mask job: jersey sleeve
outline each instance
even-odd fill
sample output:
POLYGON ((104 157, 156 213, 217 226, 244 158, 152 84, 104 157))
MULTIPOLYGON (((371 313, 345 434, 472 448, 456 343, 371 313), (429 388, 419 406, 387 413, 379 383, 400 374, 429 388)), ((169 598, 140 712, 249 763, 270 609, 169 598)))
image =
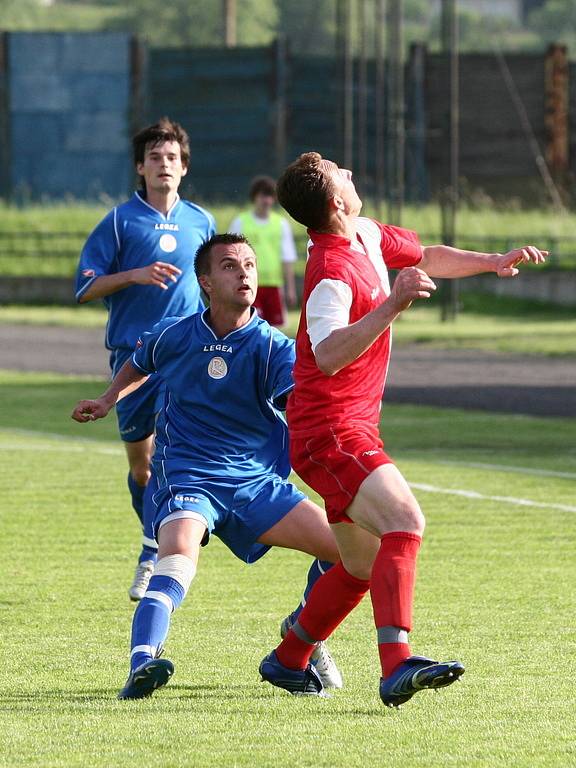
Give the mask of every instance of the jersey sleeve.
POLYGON ((295 341, 287 337, 278 330, 271 328, 271 339, 267 366, 265 387, 267 399, 271 400, 276 407, 282 410, 286 407, 287 396, 294 386, 292 373, 295 360, 295 341))
POLYGON ((294 263, 297 259, 297 253, 293 233, 290 224, 286 219, 282 218, 281 221, 281 259, 283 263, 294 263))
POLYGON ((230 224, 227 231, 234 234, 238 234, 238 235, 242 234, 242 226, 241 221, 239 216, 235 218, 230 224))
POLYGON ((412 231, 390 225, 385 225, 375 222, 379 227, 381 234, 381 250, 384 261, 387 267, 391 269, 401 269, 405 267, 414 266, 418 264, 422 257, 421 245, 417 234, 412 231))
POLYGON ((208 222, 207 240, 216 234, 217 230, 215 218, 211 213, 207 212, 208 222))
POLYGON ((117 224, 117 210, 113 209, 97 226, 89 236, 82 250, 76 274, 75 293, 76 300, 79 301, 91 284, 99 277, 116 272, 120 247, 117 224))
POLYGON ((306 304, 306 325, 313 353, 318 345, 336 329, 346 327, 349 323, 350 310, 352 303, 352 290, 344 280, 324 278, 318 283, 311 292, 306 304))
POLYGON ((154 325, 150 331, 146 331, 141 334, 136 344, 135 350, 132 356, 131 361, 136 368, 144 373, 149 374, 157 372, 158 368, 158 357, 160 344, 166 330, 178 322, 182 318, 171 317, 165 319, 154 325))

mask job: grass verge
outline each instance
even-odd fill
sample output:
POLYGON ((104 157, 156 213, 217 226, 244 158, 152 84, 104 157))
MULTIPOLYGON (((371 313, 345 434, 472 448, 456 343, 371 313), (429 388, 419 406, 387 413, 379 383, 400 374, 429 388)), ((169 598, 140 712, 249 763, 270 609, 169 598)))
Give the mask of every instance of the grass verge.
POLYGON ((345 676, 345 689, 322 701, 291 697, 258 682, 257 662, 277 642, 278 622, 298 601, 309 559, 293 552, 273 551, 253 567, 243 566, 216 540, 202 553, 198 575, 182 608, 174 615, 167 650, 177 672, 168 688, 141 702, 118 702, 114 696, 125 679, 131 607, 125 595, 138 547, 138 528, 125 491, 125 463, 112 420, 82 428, 67 417, 76 399, 99 392, 102 381, 2 372, 0 378, 1 526, 0 556, 8 568, 0 603, 4 659, 0 673, 0 751, 3 765, 108 768, 112 765, 211 768, 294 766, 360 768, 376 765, 548 768, 572 765, 576 759, 571 668, 576 648, 573 635, 575 561, 576 515, 559 507, 573 507, 576 466, 576 425, 572 422, 386 405, 383 411, 383 437, 411 483, 432 483, 440 492, 416 491, 428 517, 428 529, 420 559, 413 642, 415 652, 461 658, 468 668, 462 683, 436 695, 424 691, 397 713, 385 710, 377 700, 378 666, 369 601, 365 601, 334 635, 330 646, 345 676), (455 489, 478 493, 477 498, 449 495, 455 489), (537 474, 543 470, 564 472, 567 477, 537 474), (469 465, 484 462, 499 466, 499 470, 469 465))

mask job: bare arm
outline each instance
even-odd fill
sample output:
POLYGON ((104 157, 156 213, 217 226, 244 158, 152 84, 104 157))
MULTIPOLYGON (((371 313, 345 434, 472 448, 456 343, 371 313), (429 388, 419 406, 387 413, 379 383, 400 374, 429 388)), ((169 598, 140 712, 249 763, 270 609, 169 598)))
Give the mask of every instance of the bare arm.
POLYGON ((415 299, 428 298, 437 287, 423 270, 411 266, 399 272, 390 295, 383 303, 355 323, 335 330, 325 339, 318 344, 315 350, 316 363, 324 374, 331 376, 353 362, 365 352, 391 324, 402 311, 408 308, 415 299))
POLYGON ((110 295, 132 285, 155 285, 164 290, 168 289, 167 281, 176 282, 178 277, 181 273, 180 269, 171 264, 158 261, 144 267, 98 277, 89 285, 87 290, 80 296, 79 303, 84 303, 110 295))
POLYGON ((71 415, 73 419, 81 423, 104 418, 119 400, 137 389, 147 380, 148 376, 133 365, 131 360, 127 360, 114 378, 107 390, 98 398, 94 400, 81 400, 74 409, 71 415))
POLYGON ((294 271, 293 264, 292 262, 283 262, 284 285, 286 301, 289 307, 294 307, 297 302, 294 271))
POLYGON ((513 250, 505 254, 468 251, 443 245, 434 245, 422 247, 422 259, 418 266, 433 278, 460 278, 487 272, 494 272, 500 277, 515 277, 518 273, 517 265, 529 262, 536 264, 544 263, 549 251, 542 251, 533 246, 527 246, 513 250))

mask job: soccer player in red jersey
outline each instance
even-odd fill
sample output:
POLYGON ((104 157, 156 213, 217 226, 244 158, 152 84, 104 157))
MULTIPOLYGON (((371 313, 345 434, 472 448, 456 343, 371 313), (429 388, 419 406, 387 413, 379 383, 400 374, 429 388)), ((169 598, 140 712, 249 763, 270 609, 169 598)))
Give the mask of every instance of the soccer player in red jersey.
POLYGON ((465 672, 458 661, 440 662, 411 654, 407 636, 412 628, 412 609, 417 557, 425 525, 423 514, 405 479, 384 450, 379 433, 379 415, 390 355, 391 324, 415 300, 428 298, 436 288, 432 278, 459 278, 490 271, 503 278, 517 276, 520 262, 544 263, 547 252, 530 245, 503 254, 470 252, 442 245, 422 246, 416 233, 358 216, 362 205, 349 172, 313 151, 302 155, 286 169, 278 183, 278 200, 293 218, 308 227, 310 241, 296 351, 295 384, 287 409, 291 443, 291 464, 300 477, 323 497, 329 522, 337 540, 341 561, 317 581, 299 618, 277 649, 264 659, 259 668, 264 679, 281 688, 287 675, 306 668, 316 642, 326 639, 370 589, 381 664, 380 696, 384 704, 398 707, 421 689, 447 686, 465 672), (387 269, 400 270, 391 289, 387 269))

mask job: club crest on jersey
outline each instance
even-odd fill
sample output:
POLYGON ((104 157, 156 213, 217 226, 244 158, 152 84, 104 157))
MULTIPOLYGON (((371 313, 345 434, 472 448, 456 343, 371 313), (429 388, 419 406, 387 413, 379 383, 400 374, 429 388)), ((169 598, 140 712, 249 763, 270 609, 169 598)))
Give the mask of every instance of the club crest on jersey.
POLYGON ((163 234, 159 240, 159 245, 162 251, 166 253, 171 253, 176 249, 177 245, 177 240, 173 235, 169 234, 163 234))
POLYGON ((226 362, 222 357, 217 356, 211 359, 208 365, 208 373, 211 378, 215 379, 219 379, 223 378, 227 375, 228 369, 226 362))

